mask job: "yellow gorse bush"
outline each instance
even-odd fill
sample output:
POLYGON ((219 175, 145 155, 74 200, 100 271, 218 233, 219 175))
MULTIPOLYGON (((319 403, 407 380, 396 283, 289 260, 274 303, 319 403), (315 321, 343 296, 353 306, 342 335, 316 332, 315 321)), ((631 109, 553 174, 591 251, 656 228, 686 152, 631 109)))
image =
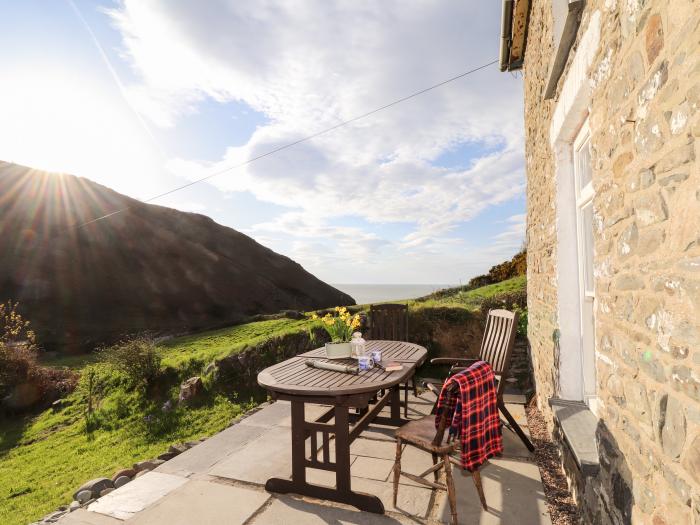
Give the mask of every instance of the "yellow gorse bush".
POLYGON ((322 328, 324 328, 331 338, 332 342, 346 342, 350 341, 352 334, 360 325, 360 318, 359 314, 352 315, 345 307, 335 307, 335 314, 328 313, 320 318, 316 313, 312 314, 311 319, 319 322, 322 328))

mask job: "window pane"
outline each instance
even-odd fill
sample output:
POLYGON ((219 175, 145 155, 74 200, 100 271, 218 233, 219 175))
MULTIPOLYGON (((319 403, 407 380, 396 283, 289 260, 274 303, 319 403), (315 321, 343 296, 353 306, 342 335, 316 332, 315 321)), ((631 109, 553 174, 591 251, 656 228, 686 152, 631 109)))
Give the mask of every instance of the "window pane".
POLYGON ((586 293, 593 293, 593 211, 592 202, 582 208, 581 213, 581 228, 583 237, 581 241, 583 252, 583 260, 584 288, 586 293))
POLYGON ((576 153, 576 166, 579 192, 585 188, 591 181, 591 163, 590 144, 590 140, 588 138, 576 153))

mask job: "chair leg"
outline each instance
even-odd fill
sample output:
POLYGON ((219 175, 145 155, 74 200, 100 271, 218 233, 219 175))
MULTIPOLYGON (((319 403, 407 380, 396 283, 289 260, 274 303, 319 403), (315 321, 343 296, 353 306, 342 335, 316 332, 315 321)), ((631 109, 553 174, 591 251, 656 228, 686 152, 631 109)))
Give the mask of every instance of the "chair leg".
POLYGON ((451 525, 458 525, 456 496, 451 464, 449 454, 444 454, 443 457, 446 480, 447 493, 451 514, 451 525))
POLYGON ((504 402, 500 398, 498 401, 498 408, 503 414, 506 418, 512 428, 517 434, 530 452, 533 452, 535 447, 534 446, 521 428, 507 409, 504 402))
POLYGON ((412 378, 413 392, 415 397, 418 397, 417 383, 414 375, 412 378))
POLYGON ((394 467, 393 492, 393 504, 395 508, 397 504, 397 499, 399 482, 401 469, 401 464, 402 444, 401 439, 397 438, 396 443, 396 454, 394 467))
MULTIPOLYGON (((433 465, 437 465, 438 461, 438 455, 434 453, 433 452, 432 457, 433 465)), ((434 481, 437 483, 439 479, 439 469, 435 471, 434 472, 434 481)))
POLYGON ((481 481, 480 472, 477 470, 472 473, 472 477, 478 493, 482 506, 484 510, 488 511, 488 508, 486 502, 482 484, 481 481))

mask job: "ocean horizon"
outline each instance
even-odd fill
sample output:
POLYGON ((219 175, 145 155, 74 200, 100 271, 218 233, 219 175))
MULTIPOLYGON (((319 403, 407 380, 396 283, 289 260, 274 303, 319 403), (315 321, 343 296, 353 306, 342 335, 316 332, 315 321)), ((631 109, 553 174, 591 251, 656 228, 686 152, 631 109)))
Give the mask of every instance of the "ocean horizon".
POLYGON ((427 295, 441 289, 457 286, 456 284, 342 284, 332 283, 331 285, 353 297, 357 304, 364 304, 380 302, 413 299, 427 295))

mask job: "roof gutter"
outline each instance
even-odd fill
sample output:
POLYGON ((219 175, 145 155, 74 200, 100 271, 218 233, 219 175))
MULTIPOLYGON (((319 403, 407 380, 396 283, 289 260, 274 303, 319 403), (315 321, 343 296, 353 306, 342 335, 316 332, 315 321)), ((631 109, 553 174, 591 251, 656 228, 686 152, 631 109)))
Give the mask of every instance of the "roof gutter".
POLYGON ((512 38, 512 20, 514 0, 503 0, 502 8, 501 27, 500 56, 500 71, 503 72, 509 69, 510 50, 512 38))

